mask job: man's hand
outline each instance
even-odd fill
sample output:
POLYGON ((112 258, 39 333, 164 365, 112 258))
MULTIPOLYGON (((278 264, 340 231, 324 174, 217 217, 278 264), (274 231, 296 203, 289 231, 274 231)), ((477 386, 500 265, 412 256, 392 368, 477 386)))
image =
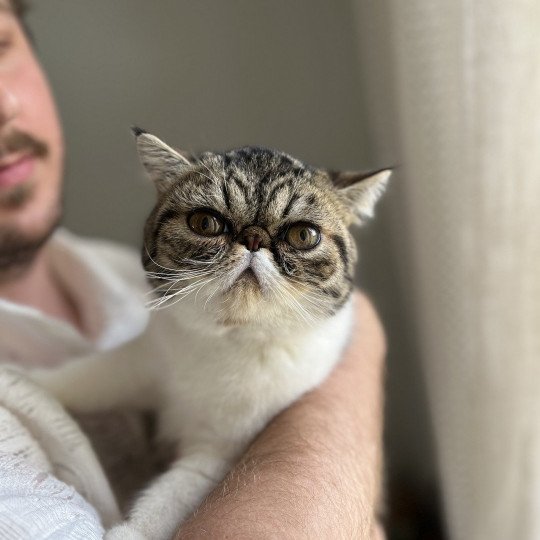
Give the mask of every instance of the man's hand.
POLYGON ((342 361, 321 386, 304 396, 272 421, 249 448, 239 463, 207 498, 193 517, 183 525, 177 534, 176 540, 199 538, 233 539, 290 538, 372 539, 384 536, 376 521, 376 512, 380 496, 382 456, 383 380, 385 349, 385 339, 381 324, 370 302, 362 294, 356 294, 356 323, 354 335, 342 361))

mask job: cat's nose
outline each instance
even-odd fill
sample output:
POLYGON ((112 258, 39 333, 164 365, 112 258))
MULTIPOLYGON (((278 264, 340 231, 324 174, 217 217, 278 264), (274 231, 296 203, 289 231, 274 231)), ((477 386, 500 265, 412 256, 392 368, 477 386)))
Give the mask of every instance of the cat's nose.
POLYGON ((244 237, 244 242, 243 242, 249 251, 258 251, 262 239, 261 238, 258 234, 249 234, 244 237))
POLYGON ((250 226, 243 230, 239 240, 241 244, 245 245, 247 249, 251 252, 255 252, 264 247, 269 247, 270 243, 270 238, 268 234, 265 230, 260 227, 256 226, 250 226))

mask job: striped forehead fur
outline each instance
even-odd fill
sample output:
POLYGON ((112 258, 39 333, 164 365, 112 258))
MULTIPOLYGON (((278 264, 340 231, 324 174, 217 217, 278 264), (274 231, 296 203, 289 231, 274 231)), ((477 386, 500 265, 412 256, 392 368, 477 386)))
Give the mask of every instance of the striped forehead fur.
POLYGON ((283 218, 302 217, 308 209, 311 216, 320 219, 327 219, 323 202, 329 203, 342 219, 346 219, 347 211, 340 201, 327 173, 313 168, 284 153, 260 147, 246 147, 224 153, 204 153, 195 160, 192 168, 168 194, 176 203, 195 204, 201 207, 216 205, 224 210, 240 214, 242 218, 258 221, 280 213, 283 218), (186 184, 190 185, 190 190, 185 189, 186 184))

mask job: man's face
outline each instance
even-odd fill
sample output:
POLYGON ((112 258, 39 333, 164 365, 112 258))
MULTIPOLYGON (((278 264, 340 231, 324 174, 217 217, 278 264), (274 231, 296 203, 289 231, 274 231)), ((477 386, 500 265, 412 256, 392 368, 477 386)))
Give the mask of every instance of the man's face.
POLYGON ((60 215, 61 181, 63 170, 63 141, 58 117, 49 87, 20 23, 12 11, 8 0, 0 0, 0 282, 3 274, 17 266, 22 269, 29 262, 57 224, 60 215))

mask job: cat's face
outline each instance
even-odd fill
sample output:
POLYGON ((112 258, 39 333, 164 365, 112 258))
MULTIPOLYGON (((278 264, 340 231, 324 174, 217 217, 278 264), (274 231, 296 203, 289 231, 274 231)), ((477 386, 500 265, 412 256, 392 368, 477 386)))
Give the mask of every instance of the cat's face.
POLYGON ((331 173, 309 167, 284 153, 258 148, 244 148, 224 153, 204 153, 196 159, 188 159, 148 133, 136 131, 138 148, 143 164, 158 189, 158 201, 146 224, 143 254, 143 263, 157 294, 153 307, 165 307, 177 301, 188 302, 204 309, 214 321, 224 325, 250 324, 271 326, 309 324, 332 315, 343 305, 351 294, 356 250, 347 226, 372 215, 373 205, 383 191, 390 172, 385 170, 360 180, 360 175, 331 173))

